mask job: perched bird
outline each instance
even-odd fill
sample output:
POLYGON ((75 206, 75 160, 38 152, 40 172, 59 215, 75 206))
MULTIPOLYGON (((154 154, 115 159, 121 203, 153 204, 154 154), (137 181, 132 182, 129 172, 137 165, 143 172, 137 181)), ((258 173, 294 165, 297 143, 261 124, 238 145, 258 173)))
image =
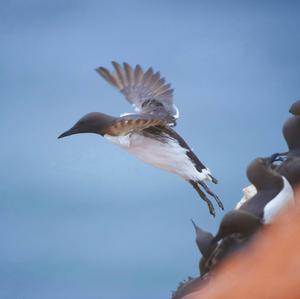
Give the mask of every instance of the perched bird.
POLYGON ((287 153, 280 154, 286 157, 282 164, 276 169, 278 173, 287 178, 292 187, 295 188, 300 184, 300 101, 296 101, 290 108, 290 112, 294 115, 286 121, 283 127, 283 134, 289 149, 287 153))
POLYGON ((234 210, 225 214, 221 222, 217 233, 215 237, 209 232, 203 230, 191 220, 195 230, 196 236, 196 243, 200 252, 201 252, 202 256, 199 262, 199 267, 200 277, 207 279, 212 269, 213 269, 226 258, 238 250, 244 247, 252 237, 255 232, 262 226, 261 220, 256 216, 244 211, 238 210, 234 210))
POLYGON ((270 158, 259 158, 254 160, 249 166, 247 170, 247 176, 250 182, 254 185, 257 190, 257 194, 248 201, 241 205, 239 210, 245 211, 256 216, 264 223, 271 223, 276 215, 286 206, 293 204, 294 200, 294 195, 292 187, 286 178, 273 169, 272 164, 274 160, 274 156, 270 158))
POLYGON ((199 271, 201 276, 207 272, 205 267, 207 258, 209 258, 209 257, 217 245, 212 243, 214 236, 209 232, 203 230, 198 226, 195 223, 191 218, 191 221, 194 227, 196 236, 196 243, 198 248, 202 255, 202 257, 199 262, 199 271))
POLYGON ((300 100, 296 100, 298 101, 294 102, 290 108, 289 112, 295 116, 300 116, 300 100))
MULTIPOLYGON (((236 204, 235 209, 239 210, 241 206, 248 201, 257 194, 257 190, 255 186, 252 184, 250 184, 250 185, 242 189, 243 193, 243 196, 240 201, 236 204)), ((283 161, 282 155, 284 155, 287 153, 280 153, 282 154, 277 153, 275 154, 266 159, 269 159, 271 167, 275 170, 276 170, 278 166, 274 162, 283 161)))
MULTIPOLYGON (((287 179, 293 187, 298 183, 300 183, 300 175, 298 158, 300 158, 300 100, 298 100, 290 107, 289 111, 293 116, 286 121, 283 126, 283 135, 290 151, 285 152, 273 154, 269 159, 272 163, 280 161, 282 162, 280 165, 272 164, 272 168, 287 179)), ((255 186, 251 185, 243 189, 244 195, 240 202, 236 206, 237 209, 245 202, 255 195, 257 191, 255 186)))
POLYGON ((222 262, 236 252, 244 248, 253 238, 255 234, 259 229, 262 225, 261 220, 256 216, 241 210, 233 210, 225 214, 219 226, 217 234, 212 238, 210 237, 211 243, 206 247, 210 249, 206 255, 202 257, 199 264, 201 271, 201 277, 211 277, 213 270, 222 262))
POLYGON ((211 244, 213 239, 213 235, 209 232, 202 230, 191 218, 191 221, 193 225, 195 230, 196 238, 195 240, 198 248, 202 255, 205 256, 209 255, 212 249, 214 248, 211 248, 211 244))
POLYGON ((195 278, 189 277, 185 281, 180 282, 176 290, 172 294, 172 299, 182 299, 189 294, 197 290, 209 280, 209 276, 203 276, 209 271, 206 267, 206 261, 210 256, 213 251, 218 244, 212 244, 213 236, 212 234, 203 230, 191 219, 191 221, 194 227, 196 236, 196 243, 198 248, 202 255, 199 264, 199 268, 200 276, 195 278))
POLYGON ((254 234, 263 224, 260 218, 255 215, 241 209, 239 210, 233 210, 225 214, 219 226, 219 229, 212 241, 212 244, 214 244, 220 240, 230 235, 235 234, 239 234, 244 237, 248 237, 254 234))
POLYGON ((70 129, 59 136, 58 138, 80 133, 93 133, 101 135, 110 141, 120 146, 141 160, 156 167, 176 174, 190 183, 200 196, 207 204, 211 214, 215 215, 214 206, 207 196, 206 193, 213 197, 216 201, 219 207, 223 209, 222 203, 217 196, 209 188, 205 182, 210 181, 217 184, 217 180, 212 175, 209 170, 197 157, 181 136, 172 129, 179 115, 177 107, 173 103, 173 89, 171 89, 170 84, 165 84, 165 79, 161 77, 159 72, 154 73, 151 67, 145 73, 138 64, 134 69, 128 64, 124 62, 123 66, 113 61, 114 73, 109 72, 106 68, 100 67, 96 70, 104 79, 119 90, 132 105, 135 109, 135 113, 124 114, 119 117, 115 117, 97 112, 93 112, 84 116, 70 129))
POLYGON ((288 146, 289 150, 289 152, 285 153, 288 157, 296 156, 300 157, 300 101, 297 101, 291 106, 290 111, 294 116, 288 119, 285 123, 283 127, 283 134, 288 146))
POLYGON ((290 184, 293 188, 295 191, 295 188, 299 186, 300 182, 300 157, 296 156, 290 156, 280 165, 277 171, 279 173, 287 179, 290 184))

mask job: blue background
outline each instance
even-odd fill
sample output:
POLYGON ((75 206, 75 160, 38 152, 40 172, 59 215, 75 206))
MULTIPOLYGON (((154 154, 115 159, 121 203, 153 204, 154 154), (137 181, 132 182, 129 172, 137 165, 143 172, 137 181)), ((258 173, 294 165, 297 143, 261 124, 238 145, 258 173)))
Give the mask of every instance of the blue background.
POLYGON ((248 184, 244 171, 252 159, 287 149, 281 133, 283 122, 287 119, 289 105, 300 96, 300 6, 294 1, 76 1, 1 0, 0 5, 0 121, 1 146, 0 151, 0 298, 15 299, 103 298, 114 299, 168 298, 179 281, 190 275, 196 275, 199 255, 194 242, 194 232, 190 222, 191 217, 202 227, 215 232, 222 213, 219 209, 217 219, 210 217, 204 204, 190 186, 179 178, 146 165, 98 136, 86 134, 59 140, 55 138, 87 112, 100 111, 115 115, 132 110, 128 103, 92 70, 99 65, 110 67, 110 60, 125 61, 159 70, 175 88, 175 100, 181 114, 177 129, 218 179, 220 184, 211 188, 222 198, 227 211, 241 198, 241 189, 248 184))

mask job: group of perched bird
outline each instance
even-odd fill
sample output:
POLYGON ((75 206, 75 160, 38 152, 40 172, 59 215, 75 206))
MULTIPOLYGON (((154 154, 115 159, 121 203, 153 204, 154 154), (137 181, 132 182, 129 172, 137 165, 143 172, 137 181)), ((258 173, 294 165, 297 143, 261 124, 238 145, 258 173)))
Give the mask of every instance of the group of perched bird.
POLYGON ((235 209, 225 214, 220 223, 218 231, 215 235, 203 230, 192 221, 196 235, 196 244, 202 256, 199 263, 199 268, 200 276, 196 278, 190 278, 179 285, 178 289, 173 295, 172 299, 179 299, 192 292, 195 288, 209 280, 213 279, 213 272, 219 264, 236 252, 247 247, 256 237, 258 232, 262 230, 267 226, 271 225, 277 215, 290 206, 295 205, 294 196, 295 188, 299 185, 300 181, 300 101, 296 101, 289 110, 292 115, 284 124, 283 129, 283 135, 288 147, 288 152, 274 154, 267 158, 258 158, 251 162, 247 169, 247 175, 248 179, 252 185, 244 189, 246 194, 242 200, 237 204, 235 209))
MULTIPOLYGON (((207 204, 210 214, 215 215, 215 210, 210 198, 214 199, 220 208, 224 209, 222 202, 216 194, 208 187, 207 182, 217 183, 217 179, 213 176, 208 168, 203 164, 181 136, 173 129, 179 116, 179 112, 173 101, 173 89, 158 72, 154 72, 151 67, 144 71, 139 64, 132 68, 128 63, 119 64, 112 61, 113 68, 112 72, 103 67, 96 68, 97 73, 113 86, 119 90, 133 107, 136 112, 123 114, 117 117, 98 112, 92 112, 85 115, 70 129, 60 135, 59 138, 81 133, 92 133, 100 135, 134 155, 139 159, 158 168, 174 173, 192 185, 199 195, 207 204)), ((187 280, 174 294, 173 298, 179 299, 201 281, 209 279, 213 270, 222 261, 233 253, 247 245, 264 226, 271 224, 275 216, 285 207, 294 203, 294 189, 300 181, 300 100, 292 105, 290 111, 293 116, 284 123, 283 134, 289 148, 288 152, 274 154, 267 158, 259 158, 252 161, 247 170, 247 176, 252 185, 244 189, 245 195, 237 205, 235 209, 225 214, 220 224, 218 232, 215 236, 203 230, 192 221, 196 232, 196 243, 202 255, 199 265, 200 273, 199 278, 187 280)))

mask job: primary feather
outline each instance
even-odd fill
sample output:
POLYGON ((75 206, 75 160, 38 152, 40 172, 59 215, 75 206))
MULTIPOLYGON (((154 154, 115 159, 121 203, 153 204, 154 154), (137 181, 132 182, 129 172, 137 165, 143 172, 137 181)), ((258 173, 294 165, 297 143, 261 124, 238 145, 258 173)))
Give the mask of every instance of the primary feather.
POLYGON ((155 115, 155 116, 166 120, 170 125, 174 125, 175 121, 178 116, 178 109, 173 103, 173 89, 171 89, 171 85, 165 83, 165 79, 161 77, 159 72, 154 73, 152 68, 150 68, 144 72, 138 64, 134 69, 127 63, 123 63, 123 67, 119 64, 115 62, 112 62, 115 72, 109 72, 106 68, 102 67, 97 68, 96 70, 105 80, 118 89, 133 106, 138 113, 143 114, 155 115))

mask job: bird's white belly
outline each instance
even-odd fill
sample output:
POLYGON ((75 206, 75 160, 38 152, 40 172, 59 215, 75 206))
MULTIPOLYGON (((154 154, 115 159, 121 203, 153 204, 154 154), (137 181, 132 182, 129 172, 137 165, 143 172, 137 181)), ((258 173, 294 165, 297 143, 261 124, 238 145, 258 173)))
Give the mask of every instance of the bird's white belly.
POLYGON ((203 180, 207 179, 207 174, 198 171, 193 163, 186 154, 187 150, 180 146, 178 142, 174 139, 170 139, 166 142, 164 142, 135 133, 132 133, 124 136, 116 136, 104 135, 105 138, 127 150, 127 151, 146 163, 167 171, 175 173, 183 178, 187 180, 203 180))
POLYGON ((264 222, 267 223, 271 223, 276 215, 280 214, 281 211, 285 209, 285 208, 294 204, 294 193, 292 188, 290 184, 286 178, 282 177, 284 182, 284 186, 281 192, 265 206, 264 211, 264 222))

